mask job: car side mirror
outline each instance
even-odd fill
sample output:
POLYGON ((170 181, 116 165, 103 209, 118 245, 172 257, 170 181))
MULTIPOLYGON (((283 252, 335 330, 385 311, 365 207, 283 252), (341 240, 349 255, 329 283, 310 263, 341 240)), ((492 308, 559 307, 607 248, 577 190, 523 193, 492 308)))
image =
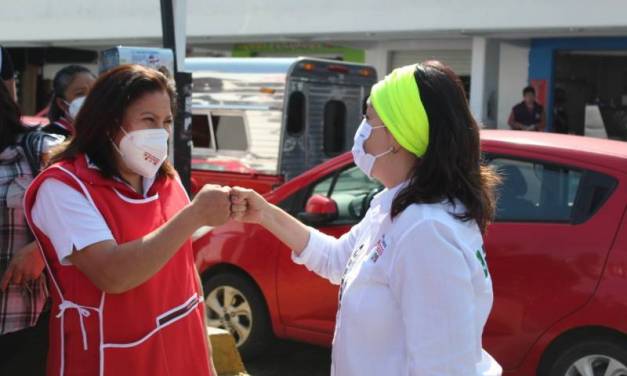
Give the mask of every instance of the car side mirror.
POLYGON ((332 199, 319 194, 315 194, 309 198, 306 204, 305 212, 299 214, 297 218, 307 224, 319 225, 333 221, 338 218, 338 207, 336 202, 332 199))

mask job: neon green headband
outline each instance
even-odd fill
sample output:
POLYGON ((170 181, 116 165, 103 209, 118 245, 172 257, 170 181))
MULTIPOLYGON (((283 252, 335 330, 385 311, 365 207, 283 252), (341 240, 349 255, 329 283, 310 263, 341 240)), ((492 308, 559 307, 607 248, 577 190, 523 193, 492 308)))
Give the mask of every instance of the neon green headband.
POLYGON ((414 76, 418 65, 410 65, 396 69, 372 87, 370 100, 376 112, 396 140, 401 146, 419 157, 425 155, 429 142, 429 121, 420 97, 419 89, 414 76))

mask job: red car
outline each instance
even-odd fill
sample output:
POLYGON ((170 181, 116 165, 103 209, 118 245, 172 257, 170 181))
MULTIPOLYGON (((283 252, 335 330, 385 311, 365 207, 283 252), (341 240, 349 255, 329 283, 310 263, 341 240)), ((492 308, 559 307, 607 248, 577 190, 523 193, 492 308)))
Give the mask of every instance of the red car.
MULTIPOLYGON (((482 146, 486 161, 503 175, 496 221, 490 226, 486 240, 489 265, 493 276, 495 303, 484 334, 484 346, 501 364, 508 375, 627 375, 627 143, 581 137, 530 132, 482 131, 482 146)), ((324 345, 331 343, 337 306, 337 287, 292 262, 289 249, 260 226, 230 223, 198 238, 194 244, 204 284, 210 324, 231 330, 245 356, 258 353, 273 336, 324 345)), ((266 195, 268 200, 326 233, 339 236, 362 218, 372 198, 382 187, 370 180, 354 166, 350 154, 344 154, 293 179, 266 195)))

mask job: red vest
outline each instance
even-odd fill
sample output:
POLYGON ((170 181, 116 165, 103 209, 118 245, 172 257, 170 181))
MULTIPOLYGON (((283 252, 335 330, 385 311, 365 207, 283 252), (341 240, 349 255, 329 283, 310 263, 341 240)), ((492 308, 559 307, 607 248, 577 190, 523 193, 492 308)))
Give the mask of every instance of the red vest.
POLYGON ((83 194, 102 215, 118 245, 135 240, 155 230, 179 212, 190 201, 178 180, 170 178, 157 178, 146 198, 136 193, 124 183, 102 177, 97 169, 88 165, 85 156, 73 160, 53 165, 38 176, 25 194, 25 205, 27 218, 44 254, 50 278, 50 288, 53 304, 50 327, 50 345, 48 359, 48 375, 153 375, 210 375, 209 358, 203 317, 204 311, 194 263, 191 241, 186 242, 161 270, 140 286, 120 294, 107 294, 100 290, 76 267, 61 264, 49 238, 32 223, 31 213, 39 187, 45 179, 55 178, 83 194))

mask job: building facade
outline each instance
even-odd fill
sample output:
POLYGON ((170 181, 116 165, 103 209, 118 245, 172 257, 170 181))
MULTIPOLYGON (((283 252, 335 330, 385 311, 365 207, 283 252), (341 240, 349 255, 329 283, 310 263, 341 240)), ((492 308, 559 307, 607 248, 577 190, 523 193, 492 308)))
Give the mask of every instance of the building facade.
MULTIPOLYGON (((361 62, 376 66, 380 78, 396 67, 430 59, 438 59, 451 66, 466 84, 473 113, 488 128, 506 128, 511 107, 522 100, 522 88, 530 84, 536 88, 538 99, 545 107, 548 129, 554 129, 554 109, 558 106, 568 115, 570 132, 582 134, 594 122, 620 122, 627 104, 627 4, 624 0, 600 0, 593 3, 568 0, 539 1, 485 0, 392 0, 387 2, 366 0, 296 2, 292 0, 257 1, 239 0, 220 2, 201 0, 186 0, 187 54, 193 56, 289 56, 302 55, 361 62)), ((19 70, 22 103, 29 113, 36 112, 44 103, 50 79, 61 66, 72 62, 86 64, 95 69, 98 51, 116 45, 159 46, 161 36, 159 0, 110 0, 106 2, 70 0, 23 0, 4 5, 0 18, 0 43, 8 47, 14 56, 19 70)))

